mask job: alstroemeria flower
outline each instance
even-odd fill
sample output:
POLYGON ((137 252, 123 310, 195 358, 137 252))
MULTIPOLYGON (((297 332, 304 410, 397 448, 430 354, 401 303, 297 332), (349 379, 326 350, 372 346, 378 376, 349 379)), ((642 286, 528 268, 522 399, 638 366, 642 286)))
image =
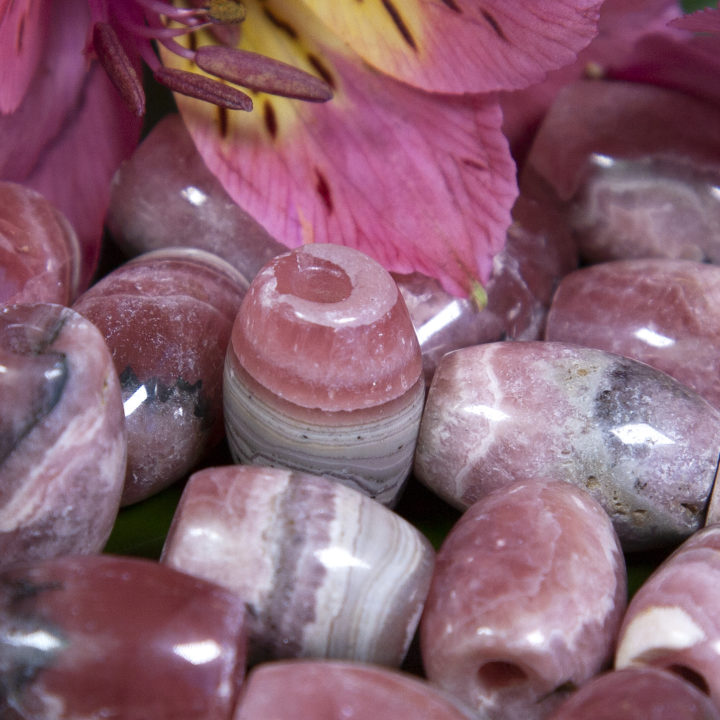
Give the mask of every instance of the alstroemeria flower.
POLYGON ((89 282, 97 263, 111 177, 119 164, 135 148, 140 132, 140 120, 132 115, 100 68, 96 64, 89 65, 84 53, 90 16, 87 3, 79 0, 0 0, 0 178, 25 184, 39 191, 64 212, 74 226, 83 246, 84 256, 83 285, 89 282))
MULTIPOLYGON (((369 253, 391 270, 403 273, 419 271, 437 278, 447 290, 460 295, 475 292, 490 276, 493 256, 502 248, 516 194, 515 167, 501 129, 502 117, 493 90, 522 87, 540 79, 547 70, 569 63, 593 36, 601 0, 487 0, 481 4, 467 0, 383 0, 377 3, 339 3, 335 0, 247 0, 237 48, 280 60, 325 80, 333 88, 333 101, 324 105, 298 103, 251 90, 255 111, 249 114, 208 108, 205 103, 177 96, 179 107, 201 155, 232 197, 280 241, 291 247, 308 242, 332 242, 353 246, 369 253)), ((220 75, 218 63, 208 61, 218 37, 204 31, 180 39, 188 54, 160 53, 169 69, 198 72, 198 66, 220 75)))
MULTIPOLYGON (((149 66, 158 81, 179 92, 186 92, 218 106, 250 110, 252 103, 247 94, 216 79, 174 71, 163 67, 152 44, 155 40, 172 47, 173 32, 164 27, 159 13, 183 22, 185 33, 210 24, 223 31, 223 23, 241 20, 242 5, 231 0, 211 0, 209 7, 181 11, 159 0, 0 0, 0 178, 26 184, 41 192, 67 216, 75 228, 83 248, 82 287, 89 283, 97 264, 112 176, 121 162, 133 151, 139 139, 145 100, 141 77, 141 59, 149 66)), ((292 68, 282 68, 261 58, 250 65, 269 76, 259 86, 306 99, 323 100, 332 95, 324 82, 292 68)))

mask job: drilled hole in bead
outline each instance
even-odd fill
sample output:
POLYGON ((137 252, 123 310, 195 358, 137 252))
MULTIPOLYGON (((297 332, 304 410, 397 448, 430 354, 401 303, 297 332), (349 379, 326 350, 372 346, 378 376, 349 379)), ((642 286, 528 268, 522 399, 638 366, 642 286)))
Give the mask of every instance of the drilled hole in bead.
POLYGON ((693 669, 687 666, 679 664, 674 664, 667 667, 668 670, 684 679, 694 685, 700 690, 708 696, 710 693, 710 689, 708 683, 702 675, 693 669))
POLYGON ((286 255, 278 260, 275 268, 276 286, 279 293, 294 296, 303 300, 319 303, 335 303, 343 301, 349 297, 352 291, 352 284, 345 270, 336 264, 305 252, 299 252, 286 255))
POLYGON ((513 663, 502 661, 491 661, 482 665, 478 671, 478 678, 481 684, 485 687, 498 689, 507 687, 521 683, 527 680, 527 675, 523 669, 513 663))

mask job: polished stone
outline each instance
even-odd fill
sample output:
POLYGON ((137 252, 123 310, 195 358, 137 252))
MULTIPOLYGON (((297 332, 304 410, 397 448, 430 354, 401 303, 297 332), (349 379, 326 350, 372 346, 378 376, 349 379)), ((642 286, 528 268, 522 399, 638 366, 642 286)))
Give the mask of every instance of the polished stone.
POLYGON ((81 259, 80 248, 76 234, 66 218, 40 194, 24 186, 9 182, 0 182, 0 304, 35 303, 42 302, 69 305, 74 299, 78 292, 81 259))
POLYGON ((662 257, 720 264, 720 163, 714 168, 683 158, 669 158, 659 155, 632 160, 621 160, 595 155, 590 158, 590 168, 578 192, 571 202, 568 215, 581 256, 588 264, 628 258, 662 257))
POLYGON ((128 465, 123 505, 144 499, 188 474, 208 450, 223 437, 222 382, 224 359, 233 321, 247 286, 243 278, 225 261, 205 251, 176 248, 145 254, 116 269, 97 283, 76 301, 74 308, 96 324, 107 341, 121 382, 128 438, 128 465))
POLYGON ((720 525, 714 523, 700 531, 687 540, 664 562, 659 566, 634 595, 624 618, 618 641, 615 662, 616 668, 640 666, 653 666, 672 671, 689 680, 707 694, 718 706, 720 702, 720 620, 717 609, 720 599, 720 525))
POLYGON ((553 187, 561 200, 568 200, 577 190, 593 154, 613 159, 635 159, 660 154, 667 157, 691 159, 699 164, 720 164, 720 114, 716 106, 693 97, 655 85, 615 81, 583 80, 567 85, 558 95, 539 128, 522 172, 521 183, 530 186, 539 178, 553 187))
POLYGON ((589 346, 631 357, 664 371, 696 391, 715 407, 720 409, 720 267, 686 260, 647 259, 643 260, 622 260, 590 266, 571 273, 563 278, 554 297, 547 320, 546 339, 589 346))
POLYGON ((159 121, 130 158, 120 168, 113 179, 107 225, 117 245, 130 256, 169 247, 191 247, 203 249, 222 257, 237 269, 249 282, 261 267, 273 257, 288 250, 231 199, 218 180, 206 167, 179 115, 171 114, 159 121))
POLYGON ((443 355, 452 350, 483 343, 508 339, 535 340, 542 338, 547 313, 553 293, 560 278, 577 267, 577 251, 557 202, 547 193, 541 197, 536 190, 535 195, 521 194, 513 209, 513 224, 508 228, 505 248, 494 258, 492 275, 486 286, 487 304, 481 311, 471 298, 451 296, 435 280, 417 273, 410 275, 393 275, 407 305, 422 350, 425 379, 428 386, 443 355))
POLYGON ((440 692, 419 678, 376 666, 338 662, 305 660, 292 662, 278 662, 261 665, 249 674, 241 701, 232 720, 346 720, 397 720, 402 717, 417 720, 471 720, 472 716, 464 712, 440 692))
POLYGON ((185 488, 164 547, 162 561, 174 568, 221 584, 244 599, 250 611, 250 653, 253 661, 292 657, 340 658, 396 666, 401 664, 417 626, 431 578, 435 552, 422 534, 398 515, 355 490, 328 479, 277 468, 234 466, 205 469, 192 475, 185 488))
POLYGON ((22 718, 64 720, 100 718, 171 720, 227 720, 231 714, 244 676, 245 662, 245 610, 240 600, 219 587, 147 560, 102 555, 64 558, 17 566, 0 573, 0 690, 22 718))
POLYGON ((73 310, 52 303, 6 306, 0 309, 0 492, 0 567, 18 561, 75 553, 98 553, 106 543, 117 514, 125 473, 127 446, 120 387, 108 348, 95 326, 73 310))
POLYGON ((424 395, 421 352, 407 309, 393 278, 375 261, 359 251, 337 245, 310 244, 273 259, 253 280, 235 321, 225 367, 225 416, 229 443, 235 460, 250 464, 283 466, 332 477, 390 505, 397 498, 410 471, 424 395))
POLYGON ((642 668, 630 668, 601 674, 584 685, 547 718, 550 720, 639 720, 643 718, 655 720, 720 720, 720 711, 706 694, 676 674, 655 668, 646 667, 642 668))
POLYGON ((436 567, 421 623, 420 634, 423 663, 429 680, 473 708, 483 720, 531 720, 545 717, 571 690, 593 677, 609 663, 626 602, 626 578, 624 558, 607 513, 585 492, 565 482, 519 482, 493 493, 471 506, 453 527, 437 553, 436 567))
POLYGON ((720 450, 720 413, 698 395, 669 376, 642 363, 599 350, 557 342, 490 343, 457 351, 443 358, 429 391, 419 435, 414 470, 416 476, 444 499, 462 509, 495 490, 520 479, 531 481, 550 479, 567 481, 591 493, 607 511, 626 551, 676 545, 702 526, 714 481, 720 450))

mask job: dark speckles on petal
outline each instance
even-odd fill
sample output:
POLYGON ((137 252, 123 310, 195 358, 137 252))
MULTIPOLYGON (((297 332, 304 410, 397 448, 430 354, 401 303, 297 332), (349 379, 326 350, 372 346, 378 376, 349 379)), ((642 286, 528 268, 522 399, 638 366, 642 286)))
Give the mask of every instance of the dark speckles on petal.
POLYGON ((266 129, 273 140, 276 139, 278 131, 277 119, 275 111, 272 103, 266 100, 263 105, 263 118, 266 129))
POLYGON ((493 30, 499 38, 505 42, 509 42, 502 28, 497 20, 492 14, 487 11, 483 9, 481 13, 483 17, 493 30))
POLYGON ((327 180, 323 174, 316 167, 315 171, 317 180, 315 188, 330 215, 333 211, 333 203, 331 191, 327 180))
POLYGON ((458 13, 462 13, 462 10, 457 4, 454 0, 442 0, 443 4, 447 7, 453 11, 458 13))
POLYGON ((275 14, 266 7, 264 7, 263 12, 269 21, 277 28, 294 40, 298 39, 298 33, 292 25, 275 14))
POLYGON ((417 50, 417 46, 415 40, 410 31, 400 12, 392 0, 382 0, 383 7, 389 15, 403 39, 412 50, 417 50))
POLYGON ((335 79, 326 66, 314 53, 308 53, 307 58, 309 62, 318 74, 327 84, 332 90, 337 90, 337 85, 335 79))

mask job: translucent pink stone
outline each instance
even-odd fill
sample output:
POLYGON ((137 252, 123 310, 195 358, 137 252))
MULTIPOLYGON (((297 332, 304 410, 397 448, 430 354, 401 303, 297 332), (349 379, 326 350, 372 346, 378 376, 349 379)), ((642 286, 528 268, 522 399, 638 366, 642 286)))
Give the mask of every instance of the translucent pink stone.
POLYGON ((530 340, 540 339, 544 331, 545 319, 555 287, 560 278, 577 267, 577 251, 563 217, 550 196, 534 197, 526 194, 519 197, 513 210, 513 223, 508 230, 505 248, 494 258, 492 275, 486 287, 487 305, 481 311, 471 298, 450 296, 434 279, 418 274, 394 276, 409 310, 422 351, 425 380, 429 384, 442 356, 452 350, 477 344, 507 339, 530 340))
POLYGON ((241 700, 232 720, 296 720, 300 719, 329 720, 349 719, 356 720, 397 720, 402 717, 417 720, 466 720, 470 717, 440 692, 419 678, 375 666, 350 663, 306 660, 302 661, 269 663, 257 667, 249 674, 241 700))
POLYGON ((116 243, 127 254, 132 256, 153 250, 179 246, 200 248, 218 255, 234 266, 249 282, 259 269, 274 256, 287 250, 230 198, 217 179, 208 169, 199 154, 179 115, 175 114, 162 119, 138 147, 131 158, 120 167, 113 180, 107 224, 116 243))
POLYGON ((409 472, 424 395, 421 354, 409 313, 394 281, 379 264, 361 252, 338 245, 309 244, 274 259, 254 279, 234 323, 225 372, 225 411, 229 443, 235 459, 246 463, 285 466, 317 474, 327 474, 389 504, 395 500, 409 472))
POLYGON ((658 257, 720 263, 720 163, 713 169, 687 159, 666 158, 660 155, 634 160, 621 160, 595 155, 590 158, 590 168, 578 193, 573 199, 568 214, 581 255, 589 263, 629 258, 658 257))
POLYGON ((635 594, 627 610, 619 636, 615 663, 617 668, 637 666, 651 666, 667 669, 689 680, 712 698, 716 705, 720 707, 720 618, 717 611, 720 600, 720 525, 713 524, 696 533, 682 544, 650 577, 635 594))
POLYGON ((92 553, 101 551, 110 533, 117 514, 125 474, 126 442, 120 387, 108 348, 94 325, 74 311, 56 304, 13 305, 0 309, 0 533, 0 566, 23 560, 52 557, 70 553, 92 553))
POLYGON ((437 554, 436 567, 420 627, 423 663, 429 680, 466 703, 485 719, 528 720, 545 717, 573 686, 582 684, 603 669, 610 659, 626 601, 626 580, 624 559, 609 517, 590 495, 565 482, 519 482, 492 494, 470 507, 452 529, 437 554))
POLYGON ((62 557, 34 564, 15 566, 0 574, 0 687, 10 706, 24 718, 75 720, 82 718, 152 718, 156 720, 227 720, 231 715, 245 671, 245 608, 236 597, 216 586, 149 561, 108 556, 62 557))
POLYGON ((610 516, 626 551, 676 545, 702 526, 717 469, 720 446, 720 413, 694 392, 661 371, 619 355, 559 342, 502 342, 462 349, 443 357, 429 391, 420 430, 414 467, 415 476, 451 504, 463 509, 484 496, 519 479, 531 481, 564 480, 590 492, 610 516))
POLYGON ((239 273, 218 257, 204 251, 177 248, 146 254, 116 269, 83 294, 73 307, 96 324, 108 342, 121 383, 128 436, 128 468, 123 504, 131 503, 149 496, 189 473, 204 455, 223 435, 222 398, 222 375, 225 354, 234 318, 247 286, 239 273))
POLYGON ((584 345, 628 356, 664 371, 696 391, 715 407, 720 409, 720 267, 683 260, 647 259, 618 261, 590 266, 566 275, 561 282, 554 297, 547 320, 546 339, 584 345))
POLYGON ((707 696, 694 686, 677 675, 654 668, 627 668, 598 676, 584 685, 549 716, 547 720, 639 720, 644 717, 659 720, 720 720, 720 711, 707 696))
POLYGON ((684 94, 653 85, 612 81, 586 80, 568 85, 561 91, 545 117, 534 141, 523 172, 523 184, 529 184, 539 179, 553 187, 560 198, 567 201, 574 193, 593 154, 615 159, 635 159, 658 154, 691 159, 701 166, 708 163, 720 164, 720 114, 715 106, 684 94))
POLYGON ((9 182, 0 182, 0 304, 32 303, 41 302, 69 305, 77 294, 81 259, 79 245, 75 232, 65 217, 40 194, 24 186, 9 182))
POLYGON ((332 657, 399 666, 415 632, 430 581, 435 553, 423 535, 398 515, 359 492, 327 479, 277 468, 236 466, 205 469, 192 475, 185 488, 163 550, 163 562, 179 570, 213 581, 243 597, 250 611, 250 652, 253 660, 291 657, 332 657))

